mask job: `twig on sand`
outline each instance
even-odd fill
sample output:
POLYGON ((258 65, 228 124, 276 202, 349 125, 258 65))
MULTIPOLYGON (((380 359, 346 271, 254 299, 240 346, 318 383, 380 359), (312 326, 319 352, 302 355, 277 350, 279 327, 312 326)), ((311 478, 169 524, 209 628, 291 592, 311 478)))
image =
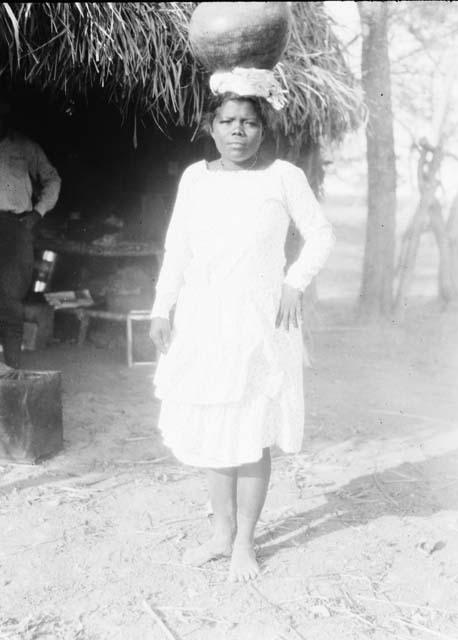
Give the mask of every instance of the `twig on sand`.
POLYGON ((268 599, 254 584, 250 584, 251 589, 267 604, 277 612, 282 619, 284 623, 287 628, 288 633, 292 632, 297 640, 307 640, 292 624, 289 619, 289 617, 281 607, 268 599))
POLYGON ((404 478, 406 479, 390 480, 384 480, 384 483, 387 484, 393 484, 412 483, 416 483, 421 482, 421 479, 410 479, 404 478))
POLYGON ((156 608, 160 611, 167 611, 176 612, 182 614, 186 614, 187 617, 218 624, 222 624, 227 625, 234 624, 230 621, 225 619, 212 617, 213 616, 206 615, 207 608, 203 607, 184 607, 170 606, 166 605, 162 606, 156 605, 156 608))
POLYGON ((154 561, 149 561, 149 565, 160 566, 166 567, 166 566, 178 568, 206 573, 221 574, 225 573, 225 571, 212 568, 208 565, 200 567, 201 566, 195 566, 191 564, 180 563, 176 562, 154 561))
POLYGON ((383 600, 378 598, 371 598, 364 596, 358 595, 357 599, 364 601, 379 602, 385 604, 391 604, 399 608, 406 608, 422 610, 434 612, 441 613, 448 616, 458 616, 458 610, 451 610, 418 604, 419 603, 410 603, 402 601, 398 601, 387 599, 383 600))
POLYGON ((350 595, 348 591, 341 586, 340 590, 345 599, 350 607, 349 609, 343 609, 330 606, 330 609, 337 613, 355 618, 364 624, 372 628, 373 629, 387 633, 393 638, 400 640, 403 640, 397 633, 392 631, 381 625, 374 622, 355 610, 358 606, 354 598, 350 595))
POLYGON ((347 609, 343 609, 332 607, 330 607, 334 612, 345 615, 355 618, 364 624, 374 629, 383 629, 373 622, 362 615, 352 610, 347 609))
POLYGON ((159 522, 158 524, 151 527, 151 530, 162 529, 172 525, 181 524, 185 522, 190 522, 200 520, 204 520, 206 516, 202 515, 188 517, 176 519, 171 519, 159 522))
POLYGON ((399 505, 397 501, 393 499, 391 495, 390 495, 386 492, 377 478, 377 476, 374 472, 373 476, 373 479, 374 483, 382 495, 384 497, 390 502, 397 507, 399 507, 399 505))
POLYGON ((169 456, 164 456, 162 457, 145 460, 127 460, 123 459, 119 460, 120 459, 113 461, 117 464, 129 464, 133 465, 140 464, 156 464, 160 462, 162 462, 171 458, 170 454, 169 456))
POLYGON ((165 634, 168 640, 180 640, 178 636, 171 631, 161 618, 158 613, 156 613, 149 603, 145 600, 143 600, 143 604, 146 611, 154 621, 158 624, 165 634))
POLYGON ((359 620, 364 624, 370 626, 371 628, 378 629, 379 627, 371 620, 354 610, 358 608, 358 605, 348 591, 341 586, 340 587, 340 591, 350 608, 348 609, 333 609, 342 614, 357 618, 359 620))
POLYGON ((418 482, 423 480, 423 478, 419 475, 415 477, 413 477, 410 475, 403 473, 398 470, 394 469, 390 469, 390 473, 397 476, 402 478, 409 482, 418 482))
POLYGON ((371 329, 371 327, 360 325, 349 326, 339 325, 331 326, 320 327, 312 330, 317 333, 330 332, 335 332, 356 331, 367 331, 371 329))
POLYGON ((64 529, 61 535, 55 538, 51 538, 40 541, 27 545, 21 545, 17 548, 9 553, 0 555, 0 560, 4 560, 8 558, 19 554, 28 551, 33 550, 39 546, 63 541, 66 542, 66 537, 68 532, 78 529, 85 526, 84 522, 77 525, 64 529))
POLYGON ((187 612, 185 613, 192 612, 205 612, 207 608, 203 607, 182 607, 166 605, 156 605, 157 608, 162 611, 172 611, 187 612))
POLYGON ((405 626, 413 628, 432 635, 443 640, 455 640, 457 639, 450 636, 434 630, 428 628, 423 625, 416 623, 412 622, 409 620, 402 618, 393 618, 392 620, 405 625, 405 626))
POLYGON ((458 423, 436 417, 428 416, 401 411, 377 410, 370 410, 371 413, 380 414, 398 417, 411 418, 434 423, 437 424, 441 424, 445 425, 449 427, 456 428, 457 424, 458 423))

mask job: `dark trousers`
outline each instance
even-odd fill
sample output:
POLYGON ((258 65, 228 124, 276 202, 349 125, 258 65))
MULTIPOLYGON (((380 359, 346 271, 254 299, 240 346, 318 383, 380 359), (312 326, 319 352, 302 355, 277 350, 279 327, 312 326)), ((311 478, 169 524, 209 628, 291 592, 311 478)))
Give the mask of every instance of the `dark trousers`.
POLYGON ((18 369, 21 363, 21 349, 23 333, 23 301, 32 282, 34 262, 32 233, 19 219, 15 214, 8 212, 0 212, 0 337, 3 347, 5 364, 18 369))

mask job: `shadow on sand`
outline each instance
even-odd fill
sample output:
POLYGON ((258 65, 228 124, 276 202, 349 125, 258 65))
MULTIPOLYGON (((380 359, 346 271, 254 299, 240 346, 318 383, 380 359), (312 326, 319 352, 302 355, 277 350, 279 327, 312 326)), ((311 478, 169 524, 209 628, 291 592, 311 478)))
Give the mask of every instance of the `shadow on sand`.
MULTIPOLYGON (((327 501, 324 505, 283 518, 268 525, 268 529, 256 538, 256 542, 260 548, 260 557, 264 559, 271 557, 279 550, 307 543, 314 539, 352 526, 363 525, 380 517, 392 515, 399 516, 425 517, 442 510, 458 510, 458 450, 454 450, 446 454, 431 458, 423 462, 402 464, 379 473, 368 474, 357 478, 336 490, 323 494, 327 501)), ((307 494, 303 491, 303 498, 307 499, 307 494)))

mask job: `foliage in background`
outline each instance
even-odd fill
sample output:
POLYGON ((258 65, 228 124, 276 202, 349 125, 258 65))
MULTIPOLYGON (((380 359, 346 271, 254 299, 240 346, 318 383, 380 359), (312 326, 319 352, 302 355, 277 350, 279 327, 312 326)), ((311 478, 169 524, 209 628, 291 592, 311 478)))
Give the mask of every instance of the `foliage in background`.
MULTIPOLYGON (((34 86, 50 89, 70 100, 74 97, 84 96, 91 87, 103 87, 122 112, 132 109, 139 115, 150 114, 161 127, 170 122, 180 125, 194 126, 199 123, 208 82, 204 71, 196 65, 188 46, 188 23, 196 3, 189 2, 137 3, 0 3, 0 77, 9 81, 19 78, 34 86)), ((298 147, 310 140, 317 140, 322 136, 337 140, 360 123, 361 99, 355 81, 344 60, 338 39, 332 32, 330 22, 320 2, 294 2, 293 7, 295 21, 291 42, 278 73, 289 89, 291 97, 288 107, 281 116, 281 133, 298 147)))
POLYGON ((396 3, 391 7, 390 28, 390 49, 392 65, 392 77, 394 104, 397 120, 414 143, 421 136, 426 135, 432 143, 437 136, 439 127, 445 124, 447 137, 450 143, 457 143, 456 135, 458 120, 455 109, 451 109, 446 123, 441 123, 443 104, 450 89, 456 93, 451 99, 458 100, 457 88, 451 85, 450 68, 456 66, 456 57, 458 53, 458 4, 427 0, 396 3))

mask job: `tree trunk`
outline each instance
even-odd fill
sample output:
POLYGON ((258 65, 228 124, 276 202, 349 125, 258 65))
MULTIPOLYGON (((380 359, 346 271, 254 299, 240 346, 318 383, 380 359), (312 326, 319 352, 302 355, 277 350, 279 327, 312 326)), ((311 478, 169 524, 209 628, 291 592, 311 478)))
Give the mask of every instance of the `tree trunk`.
POLYGON ((453 281, 453 285, 455 293, 455 300, 458 300, 458 193, 457 193, 452 203, 446 226, 446 230, 449 242, 451 266, 451 272, 453 281))
POLYGON ((407 303, 407 295, 413 276, 421 235, 426 227, 428 219, 427 211, 420 201, 410 224, 404 235, 397 270, 396 270, 399 277, 399 282, 393 307, 395 317, 399 320, 403 319, 404 314, 407 303))
POLYGON ((362 317, 368 319, 389 315, 391 311, 394 270, 396 196, 396 172, 394 146, 390 77, 390 65, 388 53, 387 28, 388 3, 379 1, 371 2, 362 1, 357 3, 361 21, 363 38, 362 53, 362 83, 369 114, 366 130, 368 179, 368 214, 366 232, 366 240, 359 310, 362 317))
POLYGON ((394 304, 394 314, 397 319, 402 320, 407 306, 407 299, 414 272, 416 259, 420 242, 421 235, 425 229, 428 221, 430 208, 433 204, 437 185, 436 180, 436 175, 441 163, 442 153, 439 148, 434 149, 432 158, 428 161, 428 145, 423 145, 421 149, 417 172, 417 177, 420 196, 414 216, 404 237, 404 245, 402 249, 397 270, 399 278, 394 304))
POLYGON ((438 287, 439 298, 444 309, 454 300, 458 297, 453 276, 452 265, 452 252, 440 203, 435 199, 429 211, 431 226, 433 232, 437 243, 439 254, 438 287))

